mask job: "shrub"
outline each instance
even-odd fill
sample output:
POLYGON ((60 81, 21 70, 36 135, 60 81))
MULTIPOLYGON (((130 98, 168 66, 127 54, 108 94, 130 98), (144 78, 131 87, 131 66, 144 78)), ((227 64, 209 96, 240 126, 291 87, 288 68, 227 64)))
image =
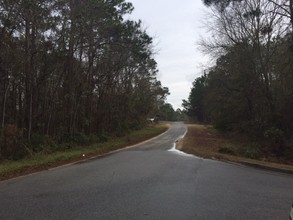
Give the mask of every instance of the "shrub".
POLYGON ((1 157, 4 159, 19 159, 25 155, 25 151, 23 145, 23 129, 19 129, 16 125, 12 124, 13 125, 6 125, 1 133, 0 146, 1 157))
POLYGON ((264 136, 266 139, 271 141, 275 143, 280 143, 284 142, 284 132, 281 130, 277 128, 273 127, 269 129, 264 132, 264 136))
POLYGON ((49 153, 56 150, 57 148, 57 146, 55 142, 48 136, 43 134, 35 133, 34 133, 31 138, 30 142, 28 144, 33 151, 34 152, 39 153, 37 152, 42 152, 49 153))
POLYGON ((273 127, 264 132, 264 136, 269 146, 271 151, 277 155, 280 156, 284 155, 286 152, 286 139, 283 131, 277 128, 273 127))
POLYGON ((236 151, 234 147, 229 145, 225 145, 221 147, 220 146, 219 153, 220 153, 232 155, 237 155, 236 151))
POLYGON ((100 134, 98 137, 98 141, 101 143, 107 142, 108 140, 108 136, 105 134, 100 134))
POLYGON ((64 133, 60 138, 59 136, 58 142, 61 143, 72 143, 83 144, 88 143, 88 137, 82 133, 76 133, 72 134, 68 133, 64 133))
POLYGON ((260 155, 259 149, 250 147, 246 149, 244 153, 244 156, 251 159, 257 159, 261 156, 260 155))
POLYGON ((66 133, 64 134, 58 138, 58 143, 61 144, 65 144, 65 143, 69 144, 86 145, 99 142, 106 142, 108 141, 108 137, 106 135, 102 134, 99 135, 99 136, 91 134, 92 135, 87 135, 83 133, 76 133, 72 134, 66 133))
POLYGON ((76 133, 72 135, 71 138, 71 142, 72 142, 83 145, 85 144, 89 144, 90 143, 90 139, 88 135, 87 137, 84 133, 76 133))

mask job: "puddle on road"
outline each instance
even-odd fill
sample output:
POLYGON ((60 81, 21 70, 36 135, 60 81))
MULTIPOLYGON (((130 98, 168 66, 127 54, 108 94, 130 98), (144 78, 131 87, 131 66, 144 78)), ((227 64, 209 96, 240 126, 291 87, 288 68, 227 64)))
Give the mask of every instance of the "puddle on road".
POLYGON ((188 131, 186 130, 184 134, 178 138, 176 142, 174 144, 173 142, 173 147, 167 151, 169 152, 173 152, 179 155, 187 157, 191 157, 199 159, 203 159, 201 158, 191 154, 188 154, 184 152, 177 149, 176 148, 176 144, 178 141, 179 140, 183 139, 186 135, 188 131))
POLYGON ((176 148, 176 143, 174 143, 172 148, 167 151, 169 152, 173 152, 179 155, 187 157, 192 157, 200 159, 201 158, 190 154, 188 154, 186 153, 177 149, 176 148))
POLYGON ((177 149, 176 148, 176 144, 178 141, 183 139, 187 133, 187 130, 186 130, 183 135, 182 135, 177 139, 175 143, 173 143, 173 147, 167 151, 172 152, 173 152, 183 156, 194 157, 196 156, 189 154, 188 154, 184 152, 177 149))

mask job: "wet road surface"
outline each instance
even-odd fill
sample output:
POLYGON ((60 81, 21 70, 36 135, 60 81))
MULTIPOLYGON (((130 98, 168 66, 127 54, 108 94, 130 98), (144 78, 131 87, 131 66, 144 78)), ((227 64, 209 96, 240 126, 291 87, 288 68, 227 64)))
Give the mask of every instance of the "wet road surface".
POLYGON ((253 220, 288 219, 291 205, 293 201, 293 176, 210 160, 203 159, 188 155, 172 150, 175 141, 186 132, 186 126, 182 123, 174 123, 165 134, 147 143, 100 158, 27 176, 0 182, 0 219, 102 219, 109 220, 114 219, 121 220, 141 219, 162 220, 209 219, 226 220, 230 219, 253 220))

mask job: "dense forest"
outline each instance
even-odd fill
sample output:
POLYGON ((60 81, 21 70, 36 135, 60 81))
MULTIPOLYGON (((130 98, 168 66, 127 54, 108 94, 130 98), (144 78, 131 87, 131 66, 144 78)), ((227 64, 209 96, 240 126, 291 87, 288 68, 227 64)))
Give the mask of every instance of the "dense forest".
POLYGON ((195 80, 188 100, 183 100, 183 105, 188 115, 200 122, 212 123, 214 127, 222 131, 231 131, 245 134, 255 140, 266 140, 273 145, 273 150, 277 153, 284 153, 286 148, 291 148, 291 153, 293 149, 293 32, 293 0, 204 0, 205 4, 211 9, 212 13, 207 24, 212 35, 211 39, 200 43, 203 50, 213 56, 216 60, 215 65, 205 71, 203 75, 195 80))
POLYGON ((180 109, 174 110, 173 106, 169 103, 162 103, 159 105, 159 109, 158 114, 160 120, 165 121, 184 121, 185 119, 185 113, 180 109))
MULTIPOLYGON (((46 141, 46 145, 52 141, 60 143, 74 138, 81 135, 102 135, 106 133, 115 133, 119 134, 130 129, 136 129, 143 125, 148 117, 157 113, 159 105, 168 93, 168 88, 162 86, 155 76, 158 72, 153 50, 152 39, 146 32, 139 21, 133 21, 126 18, 134 9, 131 3, 120 0, 83 0, 2 0, 0 4, 0 127, 0 158, 17 158, 25 154, 24 149, 32 151, 39 151, 33 143, 46 141)), ((38 145, 41 149, 43 144, 38 145)))

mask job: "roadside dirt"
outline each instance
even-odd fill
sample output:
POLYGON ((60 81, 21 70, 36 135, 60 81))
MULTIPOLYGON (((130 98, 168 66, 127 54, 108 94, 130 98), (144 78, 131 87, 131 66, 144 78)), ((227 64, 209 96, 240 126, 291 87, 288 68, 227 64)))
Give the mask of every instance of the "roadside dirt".
POLYGON ((213 152, 217 153, 222 145, 228 141, 223 137, 210 126, 205 125, 191 124, 193 125, 188 125, 188 131, 184 139, 179 142, 181 142, 180 147, 182 149, 191 153, 195 150, 201 151, 201 155, 200 156, 209 158, 209 156, 210 156, 208 152, 213 152), (206 156, 205 154, 206 151, 206 156))
POLYGON ((242 157, 241 156, 219 153, 220 148, 228 144, 237 145, 241 139, 234 139, 228 136, 222 134, 218 132, 210 126, 204 125, 192 124, 188 124, 188 131, 184 139, 178 141, 176 148, 185 152, 191 154, 204 158, 212 159, 216 159, 230 162, 234 162, 251 166, 259 168, 267 169, 281 172, 293 174, 293 164, 283 164, 280 162, 276 163, 276 158, 274 161, 270 161, 266 158, 262 158, 258 160, 242 157))

